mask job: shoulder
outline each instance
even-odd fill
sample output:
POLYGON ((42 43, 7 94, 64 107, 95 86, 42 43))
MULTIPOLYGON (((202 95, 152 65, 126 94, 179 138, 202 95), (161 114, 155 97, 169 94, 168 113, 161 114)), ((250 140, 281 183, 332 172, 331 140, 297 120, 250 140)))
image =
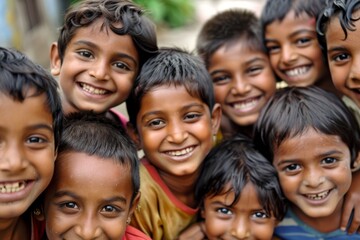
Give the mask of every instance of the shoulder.
POLYGON ((139 230, 131 226, 127 226, 123 240, 151 240, 151 238, 139 230))

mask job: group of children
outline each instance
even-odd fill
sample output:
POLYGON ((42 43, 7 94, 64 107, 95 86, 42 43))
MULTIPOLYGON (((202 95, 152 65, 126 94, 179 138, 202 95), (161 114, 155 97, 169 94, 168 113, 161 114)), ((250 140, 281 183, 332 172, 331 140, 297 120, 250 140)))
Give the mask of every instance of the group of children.
POLYGON ((359 174, 360 159, 359 102, 360 65, 357 61, 360 8, 360 0, 329 1, 326 5, 324 0, 268 0, 259 19, 249 10, 234 9, 221 12, 206 22, 199 34, 196 48, 198 56, 176 47, 158 49, 154 25, 138 6, 127 0, 85 0, 67 10, 58 40, 50 49, 52 75, 57 77, 59 83, 46 71, 15 50, 0 47, 0 239, 204 239, 360 239, 359 174), (129 120, 111 108, 126 102, 129 120), (289 87, 278 89, 275 84, 283 80, 289 87), (144 156, 138 160, 138 149, 143 150, 144 156))

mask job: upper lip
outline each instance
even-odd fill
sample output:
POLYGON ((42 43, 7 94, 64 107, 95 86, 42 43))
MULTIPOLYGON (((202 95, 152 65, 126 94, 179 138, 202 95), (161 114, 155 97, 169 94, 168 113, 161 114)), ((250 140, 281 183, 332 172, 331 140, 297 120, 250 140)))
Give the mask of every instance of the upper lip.
POLYGON ((235 100, 236 99, 229 101, 227 101, 229 102, 227 103, 232 105, 240 103, 249 101, 260 98, 262 96, 260 95, 256 96, 253 96, 244 98, 240 98, 235 100))

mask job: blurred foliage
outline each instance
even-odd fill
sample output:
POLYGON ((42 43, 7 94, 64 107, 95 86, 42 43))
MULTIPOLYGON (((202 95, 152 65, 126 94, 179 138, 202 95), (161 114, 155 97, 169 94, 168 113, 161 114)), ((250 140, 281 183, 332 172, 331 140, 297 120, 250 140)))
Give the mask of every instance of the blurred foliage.
POLYGON ((192 0, 132 0, 136 3, 141 6, 145 9, 149 16, 157 25, 164 26, 172 28, 180 27, 186 25, 194 20, 195 11, 195 7, 192 0))
MULTIPOLYGON (((144 8, 147 14, 157 25, 164 26, 172 28, 180 27, 192 22, 195 16, 195 8, 193 0, 133 0, 133 2, 139 5, 144 8)), ((82 0, 62 0, 69 3, 68 5, 81 1, 82 0)))

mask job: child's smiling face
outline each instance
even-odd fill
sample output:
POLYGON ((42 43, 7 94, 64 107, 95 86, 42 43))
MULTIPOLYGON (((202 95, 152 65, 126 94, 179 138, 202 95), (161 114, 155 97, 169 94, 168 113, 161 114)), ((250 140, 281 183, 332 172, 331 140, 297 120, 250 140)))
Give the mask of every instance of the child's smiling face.
POLYGON ((339 136, 327 135, 310 128, 301 134, 285 139, 279 146, 274 148, 274 156, 273 163, 278 173, 280 184, 285 196, 291 203, 292 208, 297 216, 306 223, 308 219, 321 218, 326 219, 338 214, 340 216, 343 198, 350 186, 352 179, 350 164, 350 154, 349 147, 341 140, 339 136))
POLYGON ((74 152, 68 152, 60 155, 57 161, 54 177, 45 195, 45 204, 44 211, 46 223, 46 230, 49 240, 62 239, 108 239, 115 240, 122 239, 127 225, 127 221, 130 217, 138 201, 138 197, 131 203, 133 192, 130 167, 116 162, 112 159, 105 159, 95 156, 90 156, 84 153, 74 152))
POLYGON ((233 191, 224 191, 224 193, 218 195, 205 197, 204 203, 204 207, 202 211, 202 216, 205 220, 206 231, 208 239, 212 240, 215 239, 271 239, 277 222, 273 216, 268 216, 259 201, 258 195, 253 184, 249 182, 245 186, 241 191, 239 201, 232 205, 235 195, 233 191))
POLYGON ((23 102, 15 101, 10 97, 0 93, 0 218, 2 219, 19 217, 25 212, 47 186, 51 179, 53 172, 55 157, 55 150, 53 120, 52 115, 45 105, 46 101, 45 94, 30 96, 33 91, 29 91, 28 95, 23 102))
MULTIPOLYGON (((359 46, 360 38, 359 32, 360 30, 360 20, 355 21, 353 22, 355 31, 351 31, 347 29, 347 35, 345 39, 345 34, 339 22, 338 16, 334 16, 329 23, 325 34, 327 46, 327 54, 332 80, 335 86, 339 91, 353 100, 360 109, 360 44, 359 46)), ((357 19, 360 17, 360 10, 358 10, 353 14, 352 18, 357 19)))
POLYGON ((249 126, 255 123, 259 115, 260 111, 269 99, 274 93, 276 89, 276 80, 270 65, 269 60, 267 55, 259 50, 254 50, 247 44, 245 39, 240 39, 235 43, 230 43, 221 47, 210 57, 208 70, 212 78, 214 89, 216 102, 220 103, 222 108, 223 114, 238 126, 249 126))
POLYGON ((192 175, 197 173, 200 165, 212 147, 213 145, 212 136, 218 131, 218 125, 221 114, 220 106, 216 104, 213 111, 198 97, 191 96, 184 86, 165 85, 153 89, 145 94, 141 101, 141 107, 137 116, 137 131, 139 135, 140 144, 148 160, 157 167, 159 171, 172 176, 177 176, 192 175))
POLYGON ((111 29, 102 26, 103 20, 100 18, 88 26, 77 29, 74 35, 67 45, 62 62, 61 62, 56 43, 52 45, 51 52, 51 70, 52 74, 59 77, 60 84, 63 95, 63 104, 65 113, 88 110, 92 110, 98 113, 104 112, 124 102, 128 96, 138 72, 139 66, 139 58, 137 50, 130 35, 121 35, 115 34, 111 29))
POLYGON ((318 81, 324 80, 328 74, 328 70, 324 60, 320 46, 317 39, 316 26, 315 18, 308 16, 305 12, 296 16, 294 11, 290 11, 281 22, 279 19, 266 26, 265 33, 265 43, 268 50, 271 64, 277 76, 286 82, 289 86, 306 86, 313 85, 318 81))

